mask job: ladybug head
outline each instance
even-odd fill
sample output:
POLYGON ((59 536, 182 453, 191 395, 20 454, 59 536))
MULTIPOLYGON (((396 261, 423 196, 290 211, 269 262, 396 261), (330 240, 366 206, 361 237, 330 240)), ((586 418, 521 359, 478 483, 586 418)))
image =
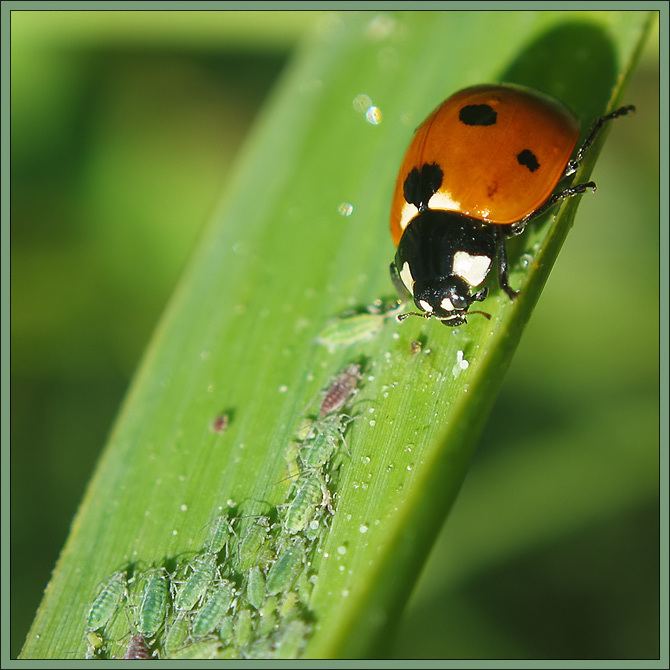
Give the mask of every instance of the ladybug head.
MULTIPOLYGON (((452 275, 447 277, 435 278, 431 280, 420 280, 415 282, 413 294, 415 304, 422 311, 406 313, 398 316, 398 321, 413 315, 428 318, 433 317, 441 321, 444 325, 452 327, 459 326, 467 323, 467 314, 472 303, 476 301, 483 301, 489 289, 483 288, 473 295, 470 294, 470 286, 459 276, 452 275)), ((490 319, 490 315, 483 312, 471 312, 481 314, 490 319)))

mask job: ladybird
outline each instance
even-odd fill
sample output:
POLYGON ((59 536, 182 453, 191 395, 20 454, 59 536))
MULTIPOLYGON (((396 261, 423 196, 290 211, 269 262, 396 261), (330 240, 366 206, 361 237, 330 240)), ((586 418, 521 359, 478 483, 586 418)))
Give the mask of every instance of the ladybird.
POLYGON ((580 133, 580 120, 566 105, 542 93, 513 84, 485 84, 466 88, 449 97, 418 127, 402 162, 392 201, 390 227, 397 253, 390 267, 392 280, 400 296, 406 300, 413 299, 419 311, 398 315, 399 321, 411 315, 437 319, 449 327, 467 323, 467 313, 473 303, 484 301, 489 291, 483 285, 495 262, 499 285, 512 300, 518 293, 509 284, 505 240, 524 231, 527 223, 564 199, 596 188, 594 181, 559 187, 559 182, 574 174, 596 136, 606 122, 634 111, 634 106, 629 105, 596 119, 579 149, 575 152, 580 133))

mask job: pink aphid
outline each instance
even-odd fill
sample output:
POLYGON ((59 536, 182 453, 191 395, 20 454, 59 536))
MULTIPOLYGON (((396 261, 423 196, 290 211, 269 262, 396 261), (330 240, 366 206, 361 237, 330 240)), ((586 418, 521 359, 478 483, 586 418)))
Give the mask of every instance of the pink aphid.
POLYGON ((133 635, 130 640, 126 651, 124 654, 123 659, 128 660, 147 660, 153 658, 146 640, 143 635, 133 635))
POLYGON ((230 421, 230 415, 228 412, 224 412, 216 417, 212 425, 212 431, 221 434, 225 432, 228 428, 230 421))
POLYGON ((338 374, 326 392, 321 404, 320 413, 321 417, 337 412, 343 408, 350 396, 354 393, 361 378, 361 367, 357 364, 350 364, 345 370, 338 374))

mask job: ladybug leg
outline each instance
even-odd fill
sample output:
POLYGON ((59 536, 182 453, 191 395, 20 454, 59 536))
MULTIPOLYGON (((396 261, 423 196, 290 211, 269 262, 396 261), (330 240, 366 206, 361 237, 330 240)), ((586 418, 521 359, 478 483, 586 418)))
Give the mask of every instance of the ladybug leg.
POLYGON ((547 210, 557 203, 572 196, 584 193, 588 190, 596 191, 596 186, 595 182, 591 181, 589 182, 568 187, 554 194, 537 209, 533 212, 519 221, 511 225, 510 236, 518 235, 524 231, 526 226, 529 221, 544 214, 547 210))
POLYGON ((578 167, 603 126, 606 122, 626 115, 631 112, 635 111, 634 105, 627 105, 597 119, 592 125, 589 132, 574 158, 568 162, 563 177, 569 176, 575 173, 578 167))
MULTIPOLYGON (((627 105, 597 119, 592 125, 585 139, 574 158, 568 162, 562 178, 563 179, 574 174, 605 123, 635 111, 635 105, 627 105)), ((548 209, 561 200, 583 193, 589 190, 596 191, 596 184, 592 181, 574 185, 561 190, 553 195, 537 209, 519 221, 510 225, 510 236, 520 234, 525 228, 529 221, 545 213, 548 209)))
MULTIPOLYGON (((506 292, 510 299, 514 299, 520 293, 511 288, 508 279, 508 267, 505 242, 505 237, 502 231, 502 226, 493 225, 492 228, 496 237, 496 258, 498 270, 498 278, 499 286, 506 292)), ((475 300, 483 300, 483 297, 479 298, 475 296, 475 300)))

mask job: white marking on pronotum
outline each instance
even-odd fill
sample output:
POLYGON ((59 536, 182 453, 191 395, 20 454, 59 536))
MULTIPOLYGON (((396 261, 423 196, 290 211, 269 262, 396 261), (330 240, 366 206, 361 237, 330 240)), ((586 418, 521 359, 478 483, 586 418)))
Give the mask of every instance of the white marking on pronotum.
POLYGON ((428 209, 461 212, 461 205, 459 201, 454 200, 452 194, 444 190, 439 190, 432 195, 428 202, 428 209))
POLYGON ((424 300, 420 300, 419 303, 424 312, 429 313, 431 313, 433 310, 432 306, 426 301, 424 300))
POLYGON ((400 228, 403 232, 410 222, 418 213, 418 208, 414 205, 408 202, 404 202, 400 214, 400 228))
POLYGON ((483 282, 487 275, 491 266, 491 260, 488 256, 482 255, 472 255, 464 251, 458 251, 454 254, 453 267, 453 273, 465 280, 471 286, 477 286, 483 282))
POLYGON ((408 262, 405 262, 401 270, 400 275, 401 280, 409 292, 413 295, 414 291, 413 292, 414 280, 411 271, 411 269, 408 262))

